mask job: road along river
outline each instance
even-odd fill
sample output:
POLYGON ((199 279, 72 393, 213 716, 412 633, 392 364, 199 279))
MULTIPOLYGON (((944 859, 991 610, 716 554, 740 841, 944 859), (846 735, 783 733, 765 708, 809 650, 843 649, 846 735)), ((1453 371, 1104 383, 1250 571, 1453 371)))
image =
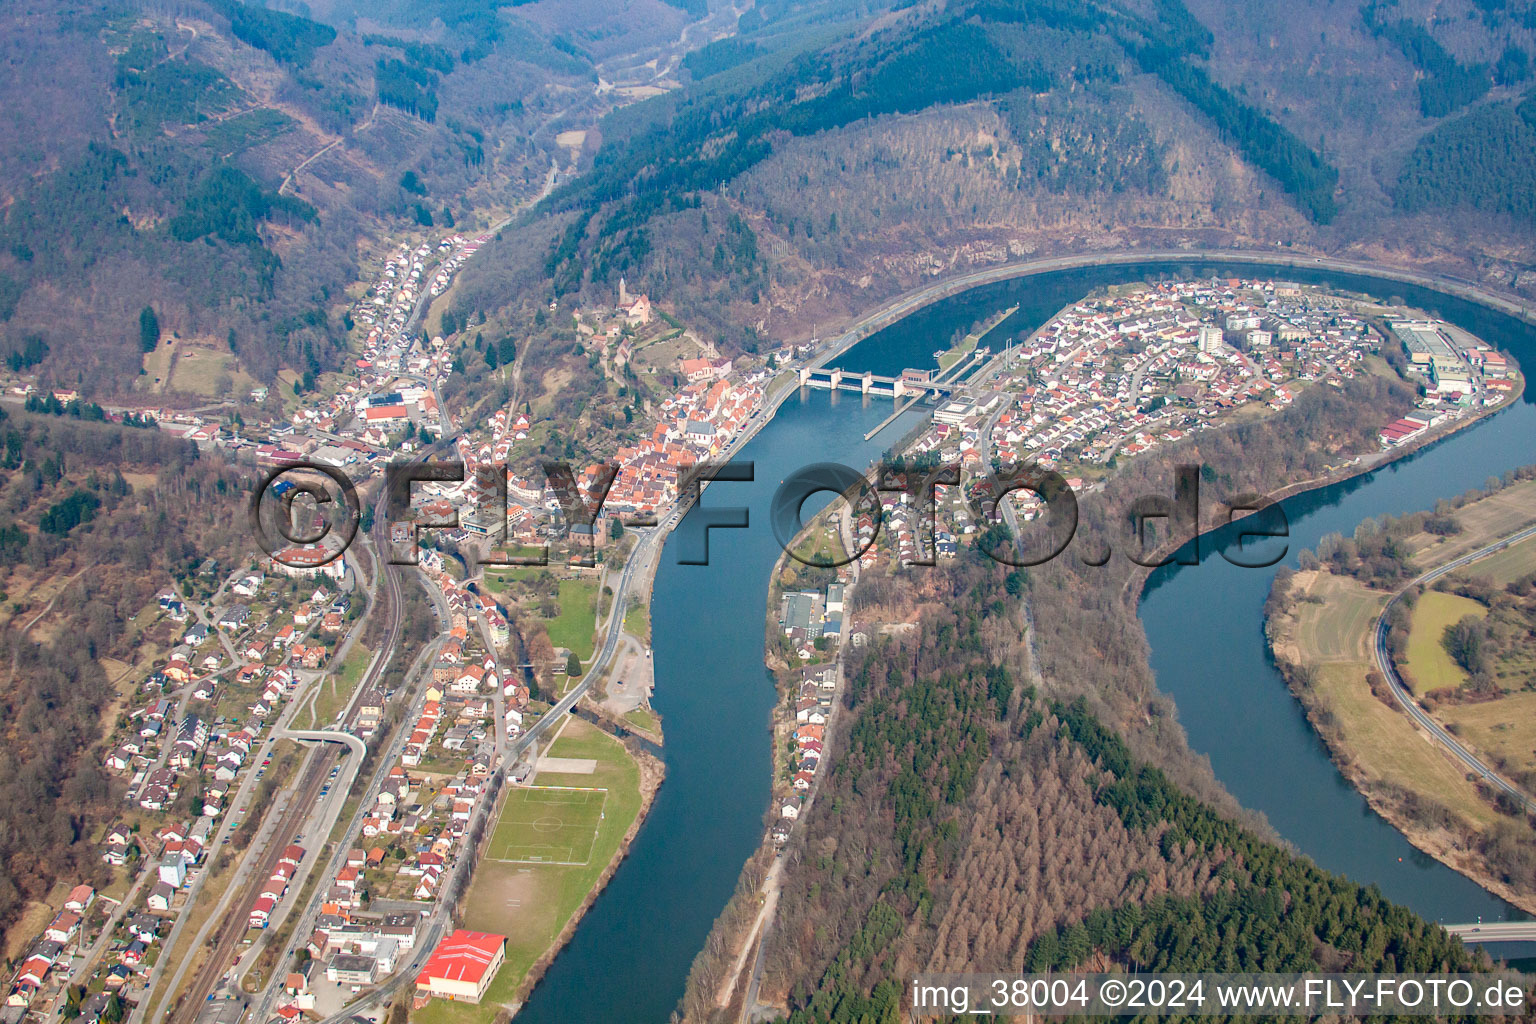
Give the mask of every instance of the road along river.
MULTIPOLYGON (((890 402, 817 391, 790 398, 736 460, 756 462, 754 483, 721 482, 708 489, 701 509, 747 506, 750 528, 709 530, 710 565, 680 565, 678 551, 692 546, 700 509, 693 511, 663 550, 652 605, 658 709, 665 718, 667 778, 627 857, 516 1018, 518 1022, 666 1022, 681 996, 689 967, 762 834, 771 773, 768 718, 775 695, 762 661, 768 577, 779 550, 767 517, 773 492, 788 473, 817 461, 835 461, 862 469, 927 411, 921 405, 871 443, 862 434, 890 413, 890 402)), ((1193 749, 1209 755, 1216 775, 1243 804, 1265 813, 1279 833, 1324 867, 1371 884, 1431 919, 1452 922, 1520 918, 1520 913, 1406 843, 1339 775, 1267 656, 1260 613, 1274 570, 1237 569, 1215 553, 1233 539, 1219 532, 1202 541, 1202 565, 1158 570, 1149 581, 1141 611, 1160 688, 1174 697, 1193 749)), ((1163 276, 1267 276, 1396 298, 1438 313, 1511 352, 1528 371, 1536 365, 1536 330, 1501 312, 1401 281, 1295 266, 1189 260, 1074 268, 983 284, 919 309, 855 345, 835 361, 846 370, 898 373, 905 367, 932 365, 932 352, 957 330, 1018 303, 996 336, 1023 336, 1096 287, 1163 276)), ((1351 480, 1286 500, 1291 535, 1288 562, 1328 531, 1351 532, 1364 517, 1423 508, 1536 458, 1536 407, 1528 390, 1526 400, 1417 454, 1351 480)))

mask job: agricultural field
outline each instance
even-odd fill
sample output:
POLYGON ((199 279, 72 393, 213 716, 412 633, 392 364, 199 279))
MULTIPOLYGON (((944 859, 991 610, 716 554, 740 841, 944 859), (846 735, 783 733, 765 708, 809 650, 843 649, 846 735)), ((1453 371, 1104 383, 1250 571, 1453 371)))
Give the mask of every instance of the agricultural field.
POLYGON ((1406 542, 1414 554, 1414 562, 1422 571, 1494 542, 1536 522, 1536 479, 1516 483, 1458 509, 1452 514, 1462 527, 1461 533, 1445 537, 1420 532, 1407 537, 1406 542))
POLYGON ((1445 630, 1467 615, 1482 615, 1486 613, 1484 606, 1468 598, 1436 591, 1428 591, 1421 595, 1414 607, 1406 656, 1398 667, 1411 691, 1418 696, 1438 690, 1458 688, 1467 681, 1468 675, 1452 658, 1443 645, 1445 630))
POLYGON ((1298 573, 1293 585, 1310 599, 1296 602, 1287 616, 1285 634, 1276 641, 1277 656, 1312 668, 1312 683, 1306 699, 1328 717, 1324 730, 1337 760, 1348 764, 1367 786, 1384 783, 1403 788, 1422 798, 1453 810, 1468 826, 1481 828, 1495 821, 1496 813, 1479 797, 1460 766, 1438 749, 1395 705, 1372 692, 1367 677, 1374 667, 1371 651, 1371 632, 1386 598, 1351 579, 1325 573, 1298 573))
MULTIPOLYGON (((1307 584, 1309 596, 1321 598, 1321 603, 1305 603, 1297 606, 1298 623, 1297 640, 1303 662, 1307 664, 1336 661, 1357 662, 1367 666, 1370 662, 1370 633, 1385 604, 1385 595, 1364 587, 1352 580, 1329 573, 1320 573, 1307 584)), ((1298 574, 1297 581, 1301 586, 1302 574, 1298 574)))
POLYGON ((1536 736, 1536 692, 1519 692, 1484 702, 1442 706, 1436 709, 1436 716, 1452 731, 1477 749, 1489 755, 1506 771, 1512 774, 1536 772, 1536 751, 1533 747, 1533 740, 1536 736))
POLYGON ((1470 564, 1459 575, 1471 578, 1481 578, 1497 586, 1503 586, 1536 572, 1536 538, 1530 538, 1470 564))

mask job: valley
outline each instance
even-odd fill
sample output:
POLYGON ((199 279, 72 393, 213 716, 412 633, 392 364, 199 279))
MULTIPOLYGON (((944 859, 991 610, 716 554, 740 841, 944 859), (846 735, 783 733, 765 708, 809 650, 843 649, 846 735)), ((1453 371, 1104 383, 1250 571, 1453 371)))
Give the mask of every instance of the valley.
POLYGON ((1533 911, 1531 689, 1530 397, 1536 18, 1523 0, 1382 0, 1233 5, 1200 0, 882 1, 511 0, 38 4, 0 13, 0 84, 17 115, 0 156, 0 667, 0 919, 9 985, 0 1024, 652 1020, 805 1024, 904 1019, 919 971, 1488 972, 1533 911), (785 507, 785 485, 840 482, 785 507))

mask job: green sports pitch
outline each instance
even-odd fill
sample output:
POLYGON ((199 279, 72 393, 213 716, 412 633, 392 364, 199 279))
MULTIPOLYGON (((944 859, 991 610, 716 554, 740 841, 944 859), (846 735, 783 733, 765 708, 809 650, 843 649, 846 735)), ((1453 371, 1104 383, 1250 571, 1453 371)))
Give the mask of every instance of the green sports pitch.
POLYGON ((582 865, 589 863, 606 800, 607 790, 597 788, 533 787, 510 790, 494 832, 488 853, 491 859, 512 863, 582 865))

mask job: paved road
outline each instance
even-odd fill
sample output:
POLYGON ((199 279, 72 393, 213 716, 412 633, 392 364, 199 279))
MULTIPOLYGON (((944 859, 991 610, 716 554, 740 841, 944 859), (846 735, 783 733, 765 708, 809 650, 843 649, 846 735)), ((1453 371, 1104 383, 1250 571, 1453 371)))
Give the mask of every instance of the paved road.
POLYGON ((1521 921, 1517 922, 1500 922, 1459 924, 1442 926, 1451 934, 1463 939, 1484 942, 1523 941, 1536 941, 1536 921, 1521 921))
POLYGON ((1245 250, 1176 249, 1106 253, 1094 253, 1005 264, 944 279, 908 292, 881 308, 856 320, 848 329, 810 359, 809 365, 821 367, 873 332, 933 302, 981 284, 1063 270, 1095 266, 1134 265, 1152 262, 1216 262, 1284 265, 1295 268, 1364 274, 1413 284, 1465 297, 1530 321, 1532 317, 1527 301, 1468 279, 1401 268, 1363 260, 1301 255, 1283 251, 1245 250))
MULTIPOLYGON (((280 730, 292 720, 303 703, 302 699, 294 699, 282 709, 274 725, 248 759, 234 798, 229 801, 221 824, 209 841, 204 864, 189 887, 185 908, 176 918, 171 931, 164 941, 159 960, 146 979, 143 997, 129 1018, 131 1024, 146 1020, 158 1020, 171 995, 178 989, 189 965, 190 957, 173 958, 170 954, 181 937, 215 860, 233 831, 235 819, 254 819, 248 812, 258 783, 255 770, 250 767, 269 757, 280 730), (167 967, 173 963, 176 967, 168 991, 162 995, 154 1014, 150 1014, 151 1000, 167 967)), ((213 597, 204 606, 188 605, 214 634, 219 632, 208 620, 204 610, 221 597, 230 580, 242 574, 238 571, 223 581, 213 597)), ((218 920, 218 914, 209 916, 192 942, 195 949, 218 920)), ((192 683, 182 689, 177 718, 184 717, 192 683)), ((257 838, 253 839, 252 847, 260 846, 260 838, 271 826, 272 818, 263 815, 257 838)), ((171 745, 168 739, 156 766, 164 764, 171 745)), ((237 873, 220 905, 226 902, 241 874, 237 873)), ((241 663, 237 658, 220 676, 232 671, 241 663)), ((155 867, 152 862, 144 869, 147 874, 154 874, 155 867)), ((307 638, 316 626, 312 625, 300 639, 307 638)), ((244 827, 252 827, 251 820, 247 820, 244 827)))
MULTIPOLYGON (((643 566, 649 565, 660 538, 665 537, 665 530, 659 527, 634 531, 641 538, 628 559, 616 585, 603 644, 592 660, 580 682, 521 735, 511 742, 508 749, 508 764, 514 764, 536 739, 565 714, 570 711, 596 680, 601 677, 614 657, 623 635, 624 610, 628 589, 643 566)), ((675 512, 666 522, 672 523, 675 512)))
MULTIPOLYGON (((1410 715, 1412 719, 1484 781, 1515 798, 1527 812, 1536 813, 1536 801, 1488 766, 1422 709, 1406 688, 1387 651, 1388 615, 1394 605, 1402 599, 1402 590, 1387 603, 1376 623, 1374 643, 1374 653, 1378 668, 1387 680, 1395 700, 1410 715)), ((1536 535, 1536 527, 1530 527, 1497 542, 1486 546, 1420 575, 1402 589, 1431 584, 1437 579, 1497 551, 1536 535)))

